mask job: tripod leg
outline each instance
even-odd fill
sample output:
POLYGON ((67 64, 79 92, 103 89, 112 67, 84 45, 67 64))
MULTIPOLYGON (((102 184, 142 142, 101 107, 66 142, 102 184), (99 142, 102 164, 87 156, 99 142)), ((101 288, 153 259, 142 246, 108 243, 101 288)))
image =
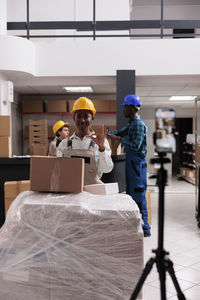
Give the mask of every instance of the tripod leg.
POLYGON ((147 262, 144 269, 142 274, 132 294, 130 300, 136 300, 137 297, 143 285, 143 284, 151 270, 155 261, 155 258, 150 258, 147 262))
POLYGON ((164 260, 161 258, 157 257, 157 269, 159 274, 160 284, 161 300, 166 300, 166 273, 164 260))
POLYGON ((183 293, 180 288, 179 284, 175 275, 175 272, 173 266, 173 262, 171 260, 167 259, 166 262, 167 270, 169 273, 171 277, 173 283, 175 287, 177 294, 179 300, 186 300, 186 299, 183 293))

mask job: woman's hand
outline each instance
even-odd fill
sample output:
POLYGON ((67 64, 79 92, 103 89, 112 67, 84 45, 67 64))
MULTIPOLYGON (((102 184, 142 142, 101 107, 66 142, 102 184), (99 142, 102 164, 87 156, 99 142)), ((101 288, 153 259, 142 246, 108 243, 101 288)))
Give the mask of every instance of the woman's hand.
POLYGON ((99 124, 96 132, 94 133, 90 136, 93 141, 98 145, 99 149, 100 153, 101 152, 105 151, 105 148, 104 143, 106 135, 105 134, 104 126, 103 124, 99 124))

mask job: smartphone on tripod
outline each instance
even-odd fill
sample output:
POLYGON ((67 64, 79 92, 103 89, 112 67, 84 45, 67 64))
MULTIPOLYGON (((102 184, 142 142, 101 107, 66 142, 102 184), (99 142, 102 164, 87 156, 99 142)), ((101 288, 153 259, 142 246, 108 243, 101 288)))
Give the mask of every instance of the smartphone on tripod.
POLYGON ((157 108, 155 111, 155 124, 156 130, 154 134, 154 137, 155 151, 159 153, 164 152, 169 153, 176 152, 176 141, 174 136, 175 126, 175 112, 173 109, 165 108, 157 108))

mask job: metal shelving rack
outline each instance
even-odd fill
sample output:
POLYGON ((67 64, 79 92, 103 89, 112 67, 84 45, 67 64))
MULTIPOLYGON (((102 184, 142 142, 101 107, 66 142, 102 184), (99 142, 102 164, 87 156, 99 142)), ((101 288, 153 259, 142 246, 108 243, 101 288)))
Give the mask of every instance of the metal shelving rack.
MULTIPOLYGON (((195 183, 195 204, 195 210, 198 226, 200 229, 200 161, 197 161, 196 158, 196 154, 195 157, 196 170, 195 183)), ((200 116, 200 107, 198 107, 198 104, 200 104, 200 98, 199 98, 195 100, 195 143, 197 146, 198 140, 198 134, 200 134, 200 122, 199 124, 198 119, 200 116)))

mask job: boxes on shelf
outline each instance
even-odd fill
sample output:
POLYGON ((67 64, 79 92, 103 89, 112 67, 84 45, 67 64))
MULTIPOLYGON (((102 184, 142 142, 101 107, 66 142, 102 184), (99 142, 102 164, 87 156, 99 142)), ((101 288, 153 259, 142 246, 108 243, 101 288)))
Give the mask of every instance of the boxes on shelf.
POLYGON ((43 112, 43 101, 41 100, 32 100, 30 101, 24 101, 23 104, 23 112, 27 112, 29 113, 33 112, 33 113, 37 112, 35 113, 40 112, 38 113, 43 112))
POLYGON ((116 112, 116 101, 115 100, 111 100, 110 103, 110 112, 116 112))
POLYGON ((195 179, 195 170, 187 169, 186 172, 186 177, 188 177, 190 179, 195 179))
POLYGON ((0 157, 11 157, 11 142, 10 137, 0 137, 0 157))
POLYGON ((4 190, 5 208, 5 212, 6 214, 11 204, 17 196, 21 192, 30 190, 30 180, 25 180, 23 181, 8 181, 4 183, 4 190))
POLYGON ((100 112, 110 112, 110 101, 108 100, 93 100, 93 103, 95 108, 98 114, 99 111, 100 112))
POLYGON ((180 167, 180 173, 182 176, 186 176, 186 171, 187 173, 188 168, 184 167, 180 167))
POLYGON ((9 137, 10 135, 10 116, 6 115, 1 115, 0 118, 0 137, 9 137))
POLYGON ((78 193, 83 191, 84 175, 84 159, 80 158, 72 158, 44 157, 36 156, 31 158, 30 176, 31 184, 31 190, 35 191, 58 192, 65 192, 78 193))
POLYGON ((66 112, 67 110, 67 104, 66 100, 56 100, 54 101, 47 101, 47 112, 66 112))

